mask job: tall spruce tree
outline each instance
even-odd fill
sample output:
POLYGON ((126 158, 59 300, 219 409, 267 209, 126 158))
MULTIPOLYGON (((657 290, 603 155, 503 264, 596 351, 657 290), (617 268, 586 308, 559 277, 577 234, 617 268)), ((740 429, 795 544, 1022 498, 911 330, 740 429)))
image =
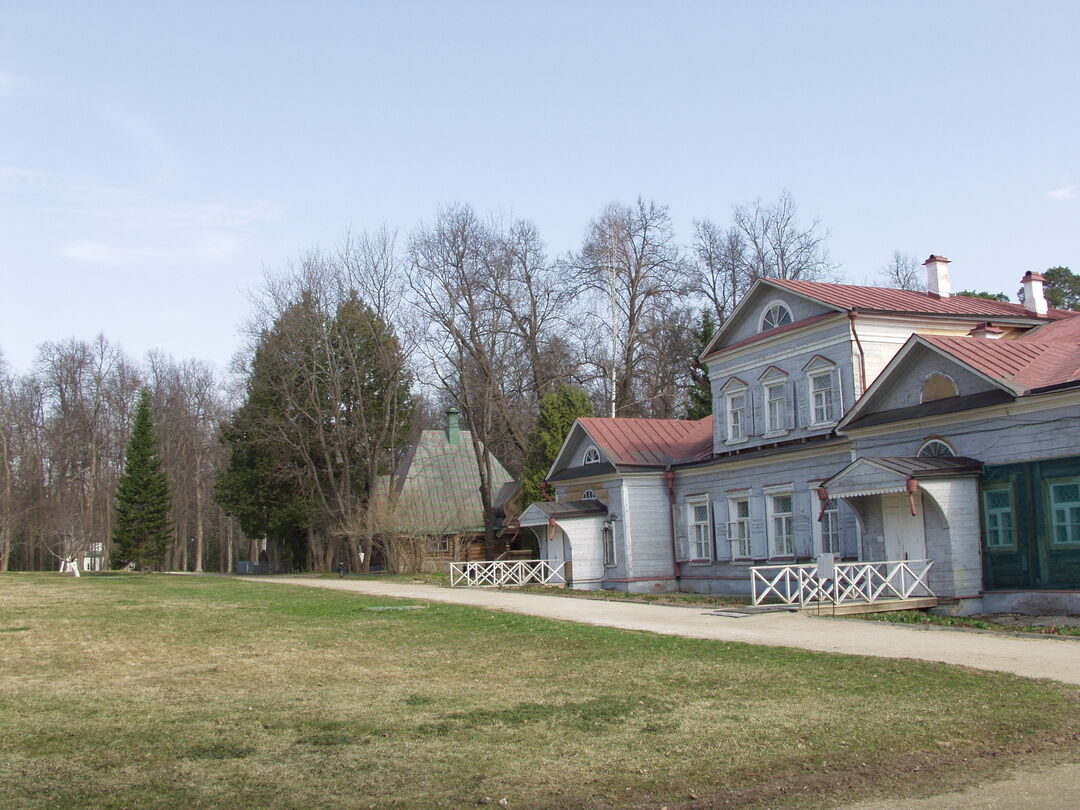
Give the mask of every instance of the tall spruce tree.
POLYGON ((700 356, 707 348, 716 330, 716 324, 712 311, 708 309, 703 309, 700 326, 696 333, 698 341, 698 352, 691 362, 690 375, 693 383, 689 392, 689 400, 687 408, 687 419, 698 420, 713 413, 711 386, 707 369, 700 361, 700 356))
POLYGON ((124 471, 118 482, 117 491, 116 520, 113 537, 113 563, 118 566, 134 562, 141 568, 153 568, 161 565, 171 533, 171 524, 169 520, 170 498, 167 479, 163 471, 152 413, 152 399, 149 389, 143 388, 135 413, 132 431, 126 450, 124 471))
POLYGON ((523 492, 526 504, 541 498, 540 486, 576 419, 593 415, 592 405, 586 392, 572 385, 562 385, 542 397, 539 404, 539 415, 528 440, 528 448, 524 466, 523 492))

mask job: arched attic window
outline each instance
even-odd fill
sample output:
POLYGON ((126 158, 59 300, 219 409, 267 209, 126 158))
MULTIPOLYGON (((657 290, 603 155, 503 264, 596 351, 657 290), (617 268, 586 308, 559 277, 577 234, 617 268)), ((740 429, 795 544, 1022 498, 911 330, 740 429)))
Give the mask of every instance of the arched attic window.
POLYGON ((921 402, 928 402, 958 396, 959 392, 955 383, 950 377, 943 373, 935 372, 926 378, 922 387, 921 402))
POLYGON ((944 439, 932 438, 925 441, 918 450, 917 457, 951 457, 955 456, 954 450, 944 439))
POLYGON ((792 313, 785 303, 778 301, 773 301, 768 304, 763 311, 759 325, 759 331, 762 332, 792 323, 793 319, 792 313))
POLYGON ((590 446, 585 450, 583 458, 583 465, 595 464, 601 462, 601 456, 598 450, 595 446, 590 446))
POLYGON ((596 500, 597 496, 595 492, 591 489, 586 489, 581 495, 580 500, 596 500))

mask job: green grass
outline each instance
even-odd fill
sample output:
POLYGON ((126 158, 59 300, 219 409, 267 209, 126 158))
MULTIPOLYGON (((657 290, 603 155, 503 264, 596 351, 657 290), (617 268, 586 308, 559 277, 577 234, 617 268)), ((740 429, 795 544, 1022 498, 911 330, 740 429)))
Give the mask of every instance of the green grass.
POLYGON ((424 610, 370 611, 368 607, 403 603, 333 591, 205 577, 146 575, 71 578, 0 574, 0 763, 0 805, 6 808, 239 807, 461 807, 506 801, 511 808, 821 806, 882 791, 911 795, 1002 771, 1021 754, 1047 760, 1080 755, 1077 691, 1059 685, 939 665, 821 654, 620 631, 436 603, 424 610))
POLYGON ((1021 622, 1006 624, 976 617, 958 617, 934 614, 916 610, 860 614, 851 618, 907 624, 914 624, 1009 633, 1028 633, 1044 635, 1076 636, 1080 638, 1080 627, 1062 624, 1058 625, 1029 625, 1021 622))

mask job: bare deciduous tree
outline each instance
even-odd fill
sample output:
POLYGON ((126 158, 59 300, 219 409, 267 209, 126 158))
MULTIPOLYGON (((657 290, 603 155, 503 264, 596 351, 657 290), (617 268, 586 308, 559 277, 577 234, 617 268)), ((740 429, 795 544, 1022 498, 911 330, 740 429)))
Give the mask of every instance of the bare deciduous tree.
POLYGON ((581 251, 572 260, 592 291, 595 308, 591 319, 598 332, 607 335, 607 346, 593 340, 590 360, 603 382, 608 415, 631 416, 648 414, 652 397, 643 392, 641 363, 645 353, 649 324, 681 300, 690 290, 688 268, 675 237, 667 207, 639 198, 632 207, 612 203, 589 225, 581 251))
POLYGON ((916 257, 898 250, 894 250, 889 262, 882 268, 879 274, 884 286, 896 289, 924 292, 926 288, 926 279, 920 263, 916 257))

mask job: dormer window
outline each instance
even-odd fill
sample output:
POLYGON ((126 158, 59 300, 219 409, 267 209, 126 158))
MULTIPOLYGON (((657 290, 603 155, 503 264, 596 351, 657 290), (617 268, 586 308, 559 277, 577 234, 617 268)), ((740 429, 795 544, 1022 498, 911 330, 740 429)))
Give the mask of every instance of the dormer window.
POLYGON ((764 332, 793 322, 793 317, 791 312, 787 305, 781 302, 772 302, 764 309, 761 319, 759 331, 764 332))
POLYGON ((601 456, 598 450, 595 446, 590 446, 585 450, 583 458, 583 465, 587 465, 599 463, 601 462, 601 456))
POLYGON ((948 443, 941 439, 931 438, 924 442, 917 453, 917 457, 927 457, 931 458, 938 457, 951 457, 955 456, 954 450, 948 443))

